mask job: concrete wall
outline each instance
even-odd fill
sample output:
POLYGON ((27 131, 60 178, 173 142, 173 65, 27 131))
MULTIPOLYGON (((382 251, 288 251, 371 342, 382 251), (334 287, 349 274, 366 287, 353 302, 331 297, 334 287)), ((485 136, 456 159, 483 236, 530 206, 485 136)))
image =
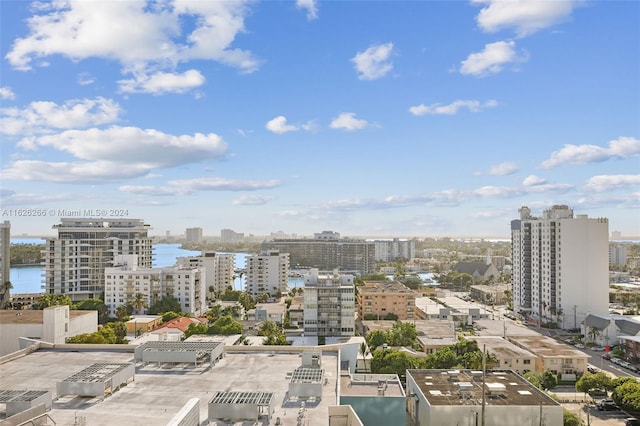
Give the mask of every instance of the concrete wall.
MULTIPOLYGON (((98 328, 98 311, 85 311, 84 310, 85 314, 80 316, 72 316, 70 320, 69 327, 69 331, 65 337, 70 337, 75 336, 79 334, 92 333, 96 332, 98 328)), ((56 343, 64 343, 64 341, 60 342, 53 342, 56 343)))
POLYGON ((21 323, 17 324, 4 324, 0 325, 0 356, 6 355, 21 349, 19 342, 19 337, 27 337, 34 338, 38 340, 42 339, 42 324, 26 324, 21 323))
POLYGON ((69 313, 69 305, 63 305, 59 306, 53 306, 43 309, 43 340, 52 343, 64 343, 69 331, 70 322, 69 313))
POLYGON ((364 423, 360 420, 355 412, 350 405, 339 405, 337 406, 329 406, 328 410, 329 412, 329 426, 364 426, 364 423))
POLYGON ((199 398, 191 398, 171 420, 166 426, 197 426, 200 424, 199 409, 199 398))

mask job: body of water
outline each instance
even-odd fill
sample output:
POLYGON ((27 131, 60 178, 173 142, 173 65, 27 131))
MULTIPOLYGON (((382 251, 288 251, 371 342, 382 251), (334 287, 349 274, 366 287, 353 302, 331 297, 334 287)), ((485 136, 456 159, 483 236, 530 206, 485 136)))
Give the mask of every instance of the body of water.
MULTIPOLYGON (((11 266, 10 271, 11 276, 10 279, 13 286, 12 293, 39 293, 44 292, 43 285, 45 272, 43 266, 11 266)), ((201 251, 186 250, 181 248, 179 244, 153 244, 153 267, 166 267, 175 265, 177 257, 197 256, 201 251)), ((11 244, 44 244, 45 240, 33 238, 11 238, 11 244)), ((247 253, 234 253, 235 257, 235 268, 244 268, 247 253)), ((303 287, 303 279, 298 277, 292 277, 289 281, 289 287, 303 287)), ((239 290, 244 289, 245 283, 245 277, 243 274, 242 278, 237 278, 234 282, 234 289, 239 290)))

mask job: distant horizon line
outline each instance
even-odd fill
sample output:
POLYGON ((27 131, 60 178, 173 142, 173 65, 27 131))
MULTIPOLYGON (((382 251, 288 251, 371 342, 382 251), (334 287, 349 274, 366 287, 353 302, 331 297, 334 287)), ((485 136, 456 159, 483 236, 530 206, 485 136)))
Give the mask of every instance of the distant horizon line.
MULTIPOLYGON (((392 239, 396 238, 401 239, 427 238, 442 239, 446 238, 460 240, 503 240, 507 241, 511 240, 511 236, 489 236, 467 235, 450 235, 428 236, 390 236, 378 235, 372 236, 352 235, 344 237, 341 236, 341 239, 392 239)), ((35 238, 33 239, 54 238, 58 236, 54 234, 22 234, 16 235, 11 235, 11 239, 16 238, 35 238)), ((277 239, 308 239, 314 237, 311 235, 295 234, 298 236, 294 238, 273 237, 270 235, 251 234, 250 236, 246 236, 243 238, 252 238, 271 237, 277 239)), ((185 234, 167 235, 158 234, 160 235, 148 235, 152 238, 177 239, 185 239, 185 234)), ((609 236, 609 241, 640 241, 640 236, 627 236, 623 235, 619 238, 613 239, 609 236)), ((201 240, 214 239, 219 239, 222 237, 211 235, 203 235, 201 240)))

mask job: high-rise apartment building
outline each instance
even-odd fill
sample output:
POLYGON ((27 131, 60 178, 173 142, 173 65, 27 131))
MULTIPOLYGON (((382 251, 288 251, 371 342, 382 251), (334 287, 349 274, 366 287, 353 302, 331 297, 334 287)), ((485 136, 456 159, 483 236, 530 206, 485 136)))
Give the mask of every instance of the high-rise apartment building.
POLYGON ((226 243, 238 243, 244 241, 244 233, 238 233, 230 229, 222 229, 221 232, 221 242, 226 243))
POLYGON ((337 273, 320 275, 318 269, 311 269, 310 273, 304 276, 304 330, 305 336, 331 337, 346 337, 354 335, 355 325, 355 303, 354 276, 347 274, 342 275, 337 273))
MULTIPOLYGON (((207 309, 205 283, 207 273, 196 268, 176 266, 172 267, 154 268, 138 267, 138 255, 119 255, 114 258, 114 266, 105 268, 105 300, 110 316, 115 316, 118 306, 131 304, 136 311, 138 301, 142 302, 140 307, 141 311, 150 307, 167 296, 173 297, 180 303, 182 311, 196 316, 204 314, 207 309), (139 293, 143 298, 137 297, 139 293)), ((140 314, 144 312, 136 312, 140 314)))
POLYGON ((230 285, 233 289, 235 266, 235 255, 231 253, 219 253, 212 251, 202 251, 200 256, 186 257, 181 257, 177 259, 177 266, 184 267, 195 268, 206 271, 205 287, 209 298, 214 298, 215 293, 222 294, 230 285))
POLYGON ((280 252, 276 250, 265 250, 258 254, 248 255, 245 260, 246 278, 245 291, 256 296, 266 293, 274 297, 277 293, 288 293, 289 254, 280 252))
POLYGON ((5 283, 10 282, 10 254, 11 234, 10 230, 11 226, 9 221, 0 222, 0 287, 0 293, 4 292, 4 287, 5 283))
POLYGON ((113 266, 115 256, 123 254, 136 254, 139 266, 148 268, 152 267, 152 240, 148 235, 149 226, 139 219, 62 218, 60 224, 54 225, 58 232, 58 237, 47 238, 44 252, 45 264, 45 293, 69 295, 74 301, 100 297, 105 288, 104 272, 106 267, 113 266))
POLYGON ((416 294, 402 283, 395 281, 366 281, 363 286, 358 286, 358 312, 360 320, 369 319, 386 319, 409 320, 415 319, 415 312, 416 306, 415 302, 416 294))
POLYGON ((375 272, 375 247, 373 241, 368 241, 357 239, 340 238, 339 234, 327 230, 320 234, 315 234, 314 239, 279 239, 265 242, 260 246, 264 250, 278 250, 289 254, 292 269, 304 268, 315 268, 321 271, 332 271, 337 269, 342 273, 360 274, 365 275, 375 272))
POLYGON ((375 254, 375 261, 390 262, 402 258, 411 261, 415 256, 415 241, 404 239, 395 238, 390 240, 374 240, 375 254))
POLYGON ((512 293, 514 310, 524 315, 543 322, 555 322, 564 329, 577 328, 588 314, 603 315, 608 314, 608 294, 609 290, 608 273, 608 220, 604 218, 589 218, 585 215, 574 216, 572 209, 565 205, 555 205, 543 213, 543 217, 534 217, 526 206, 519 209, 520 218, 511 222, 512 254, 512 293))
POLYGON ((610 265, 622 266, 627 264, 627 247, 622 244, 611 244, 609 247, 609 261, 610 265))
POLYGON ((203 238, 203 232, 202 228, 198 227, 193 227, 195 228, 187 228, 185 232, 185 238, 187 243, 198 243, 202 242, 203 238))

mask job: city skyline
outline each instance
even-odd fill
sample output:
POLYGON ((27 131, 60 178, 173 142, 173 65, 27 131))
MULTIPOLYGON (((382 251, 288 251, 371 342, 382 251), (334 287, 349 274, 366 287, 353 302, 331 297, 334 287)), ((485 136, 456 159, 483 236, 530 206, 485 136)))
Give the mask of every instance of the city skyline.
POLYGON ((11 221, 11 235, 52 235, 65 211, 83 217, 144 219, 152 228, 151 235, 182 234, 188 228, 201 227, 206 237, 227 228, 250 235, 268 235, 277 231, 306 236, 329 229, 346 236, 408 237, 509 237, 509 225, 523 205, 537 215, 557 204, 568 205, 578 215, 609 218, 609 231, 628 237, 640 237, 640 41, 639 2, 528 1, 475 0, 468 2, 328 2, 309 0, 282 2, 191 2, 179 0, 151 2, 61 2, 1 2, 0 125, 2 221, 11 221))

